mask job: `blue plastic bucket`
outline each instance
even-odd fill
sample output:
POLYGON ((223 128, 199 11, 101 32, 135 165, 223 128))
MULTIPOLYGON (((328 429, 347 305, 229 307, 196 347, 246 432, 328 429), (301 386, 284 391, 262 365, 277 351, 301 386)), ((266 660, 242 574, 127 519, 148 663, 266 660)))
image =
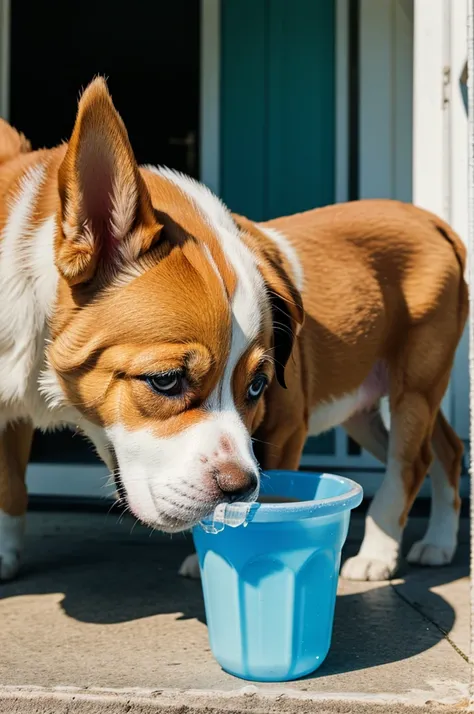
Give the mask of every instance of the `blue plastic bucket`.
POLYGON ((270 471, 262 477, 260 495, 293 499, 297 502, 244 505, 245 522, 238 527, 221 524, 216 529, 216 521, 211 519, 194 528, 193 534, 200 565, 210 645, 214 656, 224 670, 244 679, 260 681, 283 681, 299 678, 312 672, 322 664, 330 647, 341 553, 348 531, 351 510, 362 502, 362 488, 352 480, 334 475, 291 471, 270 471))

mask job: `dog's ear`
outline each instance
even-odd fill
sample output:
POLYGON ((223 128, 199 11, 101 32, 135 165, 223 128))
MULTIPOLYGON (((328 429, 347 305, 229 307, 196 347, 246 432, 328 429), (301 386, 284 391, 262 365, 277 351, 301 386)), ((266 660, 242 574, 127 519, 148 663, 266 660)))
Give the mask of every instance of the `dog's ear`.
POLYGON ((287 254, 281 251, 277 242, 271 236, 269 231, 251 221, 246 217, 233 213, 233 219, 239 229, 243 231, 243 236, 249 247, 257 258, 257 263, 265 283, 271 307, 273 328, 273 353, 277 382, 286 389, 285 369, 293 350, 294 344, 304 322, 304 308, 301 294, 291 275, 291 266, 287 254))
POLYGON ((271 305, 273 329, 273 353, 275 368, 275 375, 279 384, 286 389, 285 369, 293 350, 295 340, 300 331, 304 321, 304 310, 301 296, 281 261, 270 254, 264 253, 264 259, 259 266, 266 285, 271 305))
POLYGON ((265 283, 271 307, 273 327, 273 354, 275 366, 275 373, 278 383, 286 389, 285 369, 293 350, 294 344, 304 322, 304 308, 301 294, 295 282, 296 275, 292 278, 292 267, 287 252, 280 249, 279 244, 271 234, 271 229, 266 229, 243 216, 233 213, 233 219, 239 229, 243 232, 243 236, 249 247, 257 258, 257 263, 265 283))
POLYGON ((161 227, 156 221, 148 191, 140 174, 124 125, 113 104, 105 82, 102 78, 97 78, 87 87, 80 100, 74 130, 58 175, 61 210, 56 249, 56 263, 60 272, 70 285, 87 282, 99 271, 104 275, 111 272, 125 256, 135 258, 150 248, 159 235, 161 227))

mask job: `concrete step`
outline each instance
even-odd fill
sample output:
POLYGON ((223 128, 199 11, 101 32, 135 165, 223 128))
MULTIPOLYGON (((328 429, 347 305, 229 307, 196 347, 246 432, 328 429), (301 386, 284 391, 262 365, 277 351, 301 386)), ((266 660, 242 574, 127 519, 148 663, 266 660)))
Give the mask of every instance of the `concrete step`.
MULTIPOLYGON (((222 672, 209 650, 200 583, 182 579, 176 574, 180 563, 193 547, 189 537, 159 535, 114 514, 36 512, 29 515, 26 562, 20 579, 0 587, 0 712, 85 713, 134 712, 299 712, 354 712, 363 711, 392 712, 442 708, 444 712, 467 707, 469 676, 469 529, 467 519, 462 522, 460 547, 453 566, 436 569, 407 569, 391 584, 340 582, 332 647, 326 661, 315 674, 300 681, 278 685, 249 684, 222 672)), ((355 553, 362 535, 363 519, 355 516, 345 550, 345 556, 355 553)), ((406 547, 423 533, 427 520, 415 517, 408 528, 406 547)))

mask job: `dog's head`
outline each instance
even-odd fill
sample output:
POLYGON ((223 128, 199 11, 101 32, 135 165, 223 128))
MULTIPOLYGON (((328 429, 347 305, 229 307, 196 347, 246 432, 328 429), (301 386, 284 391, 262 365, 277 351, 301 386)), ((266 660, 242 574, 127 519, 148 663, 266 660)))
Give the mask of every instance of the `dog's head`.
POLYGON ((102 432, 115 460, 124 498, 136 517, 165 531, 188 529, 221 502, 256 498, 260 474, 252 452, 251 435, 263 416, 263 393, 275 374, 281 383, 302 313, 301 302, 289 278, 275 261, 253 247, 225 207, 205 187, 172 172, 138 168, 125 130, 102 79, 93 81, 82 96, 72 137, 59 172, 60 209, 57 221, 55 260, 61 278, 52 323, 48 362, 56 384, 55 398, 71 405, 102 432))

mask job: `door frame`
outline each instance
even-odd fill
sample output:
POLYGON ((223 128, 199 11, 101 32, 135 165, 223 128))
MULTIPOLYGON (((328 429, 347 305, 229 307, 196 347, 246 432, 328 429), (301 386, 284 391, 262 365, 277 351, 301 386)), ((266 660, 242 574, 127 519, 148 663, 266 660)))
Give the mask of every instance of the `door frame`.
POLYGON ((200 181, 207 185, 213 192, 219 195, 220 183, 220 44, 221 0, 201 0, 200 87, 200 181))

